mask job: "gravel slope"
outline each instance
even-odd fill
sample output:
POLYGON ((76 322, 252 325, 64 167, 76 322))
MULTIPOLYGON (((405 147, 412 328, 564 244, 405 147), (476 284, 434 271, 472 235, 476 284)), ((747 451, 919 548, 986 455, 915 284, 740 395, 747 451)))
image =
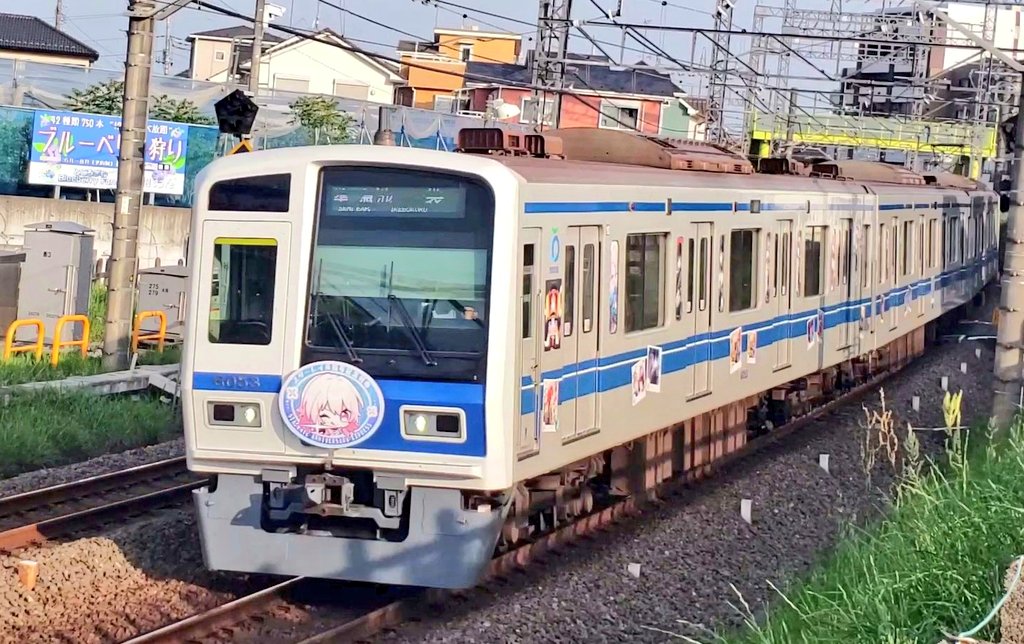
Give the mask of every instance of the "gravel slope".
MULTIPOLYGON (((814 561, 836 543, 845 522, 865 520, 885 507, 893 477, 891 464, 880 454, 868 488, 861 453, 864 411, 857 402, 840 408, 778 444, 727 471, 714 482, 682 494, 639 519, 627 523, 596 542, 589 542, 498 588, 495 595, 481 592, 378 639, 389 642, 667 642, 683 634, 701 638, 701 630, 683 622, 715 628, 742 626, 739 596, 756 611, 775 596, 769 581, 783 588, 786 580, 807 571, 814 561), (753 525, 741 521, 739 507, 741 498, 753 499, 753 525), (830 454, 830 474, 817 467, 820 453, 830 454), (626 572, 630 563, 641 564, 639 579, 626 572)), ((992 343, 970 342, 940 345, 884 387, 887 405, 899 419, 897 429, 902 440, 908 421, 918 427, 942 427, 940 376, 949 375, 951 390, 964 389, 963 417, 965 424, 985 419, 990 404, 992 343), (920 413, 911 411, 911 397, 921 396, 920 413), (968 363, 967 375, 959 372, 961 361, 968 363)), ((942 432, 919 432, 925 452, 934 455, 941 451, 942 432)), ((879 395, 869 395, 861 402, 877 409, 879 395)))
POLYGON ((175 440, 113 454, 102 455, 79 463, 27 472, 10 478, 0 480, 0 498, 45 487, 74 481, 89 477, 121 470, 153 462, 184 455, 184 439, 180 438, 175 440))

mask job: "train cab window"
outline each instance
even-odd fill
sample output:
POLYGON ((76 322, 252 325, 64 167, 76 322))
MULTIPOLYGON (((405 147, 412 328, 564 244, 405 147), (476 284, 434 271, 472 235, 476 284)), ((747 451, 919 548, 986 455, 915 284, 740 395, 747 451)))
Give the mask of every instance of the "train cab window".
POLYGON ((274 306, 275 276, 277 259, 277 242, 272 239, 250 238, 217 238, 214 242, 208 340, 216 344, 267 345, 271 343, 274 306))
POLYGON ((565 250, 566 256, 566 268, 565 289, 563 311, 563 335, 568 338, 572 335, 574 328, 576 276, 576 248, 573 246, 567 246, 565 250))
POLYGON ((521 304, 522 312, 522 339, 528 339, 534 336, 532 332, 533 327, 532 300, 534 259, 534 244, 525 244, 523 247, 523 265, 522 298, 521 304))
POLYGON ((730 273, 729 286, 729 312, 735 312, 753 308, 755 304, 756 264, 755 265, 757 230, 733 230, 730 237, 729 266, 730 273))
POLYGON ((583 291, 582 300, 583 333, 590 333, 593 328, 593 324, 595 305, 595 299, 594 295, 596 278, 595 271, 596 266, 595 259, 596 250, 594 244, 586 244, 583 249, 582 284, 583 291))
POLYGON ((627 332, 653 328, 662 325, 661 293, 664 289, 664 269, 663 252, 665 240, 665 234, 635 234, 627 236, 626 251, 626 297, 625 326, 627 332))
POLYGON ((208 209, 212 211, 253 212, 288 212, 290 203, 290 190, 291 174, 277 174, 273 175, 244 177, 216 182, 209 190, 208 209))
POLYGON ((822 250, 825 246, 826 226, 813 226, 806 229, 804 244, 804 297, 810 297, 817 296, 822 294, 824 266, 822 259, 822 250))

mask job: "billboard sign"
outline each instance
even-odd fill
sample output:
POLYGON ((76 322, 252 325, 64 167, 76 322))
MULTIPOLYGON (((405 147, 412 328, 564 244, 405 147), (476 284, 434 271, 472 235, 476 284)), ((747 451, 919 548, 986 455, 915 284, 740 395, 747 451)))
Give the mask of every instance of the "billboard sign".
MULTIPOLYGON (((34 118, 28 177, 28 183, 94 189, 116 189, 121 120, 120 116, 98 115, 76 112, 37 110, 34 118)), ((188 136, 188 125, 162 121, 148 120, 145 150, 145 168, 144 191, 159 194, 182 195, 184 191, 188 136)))

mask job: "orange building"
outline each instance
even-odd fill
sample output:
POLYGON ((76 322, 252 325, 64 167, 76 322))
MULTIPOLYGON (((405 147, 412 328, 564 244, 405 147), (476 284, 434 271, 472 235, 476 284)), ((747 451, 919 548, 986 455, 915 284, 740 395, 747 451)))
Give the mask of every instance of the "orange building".
POLYGON ((435 29, 433 42, 399 41, 398 52, 402 61, 400 73, 409 83, 396 91, 396 104, 446 112, 458 111, 453 108, 456 93, 465 86, 464 75, 467 64, 478 62, 515 64, 520 56, 522 37, 517 34, 481 31, 475 27, 470 29, 435 29))

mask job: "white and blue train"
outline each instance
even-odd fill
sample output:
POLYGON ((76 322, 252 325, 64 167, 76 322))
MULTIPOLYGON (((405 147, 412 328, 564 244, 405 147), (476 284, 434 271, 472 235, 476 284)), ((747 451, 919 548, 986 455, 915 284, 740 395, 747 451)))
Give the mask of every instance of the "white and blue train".
POLYGON ((749 163, 709 146, 675 146, 620 131, 564 130, 522 141, 495 129, 462 132, 460 153, 373 146, 328 146, 265 151, 215 161, 198 178, 189 257, 191 270, 182 381, 189 468, 210 475, 210 485, 194 492, 205 560, 209 568, 438 587, 473 586, 498 547, 519 541, 538 521, 589 510, 595 488, 637 491, 670 475, 700 468, 744 444, 750 410, 792 385, 824 373, 858 377, 852 366, 867 357, 892 363, 922 350, 925 327, 976 296, 997 274, 998 196, 972 183, 922 176, 879 164, 825 163, 812 175, 750 173, 749 163))

